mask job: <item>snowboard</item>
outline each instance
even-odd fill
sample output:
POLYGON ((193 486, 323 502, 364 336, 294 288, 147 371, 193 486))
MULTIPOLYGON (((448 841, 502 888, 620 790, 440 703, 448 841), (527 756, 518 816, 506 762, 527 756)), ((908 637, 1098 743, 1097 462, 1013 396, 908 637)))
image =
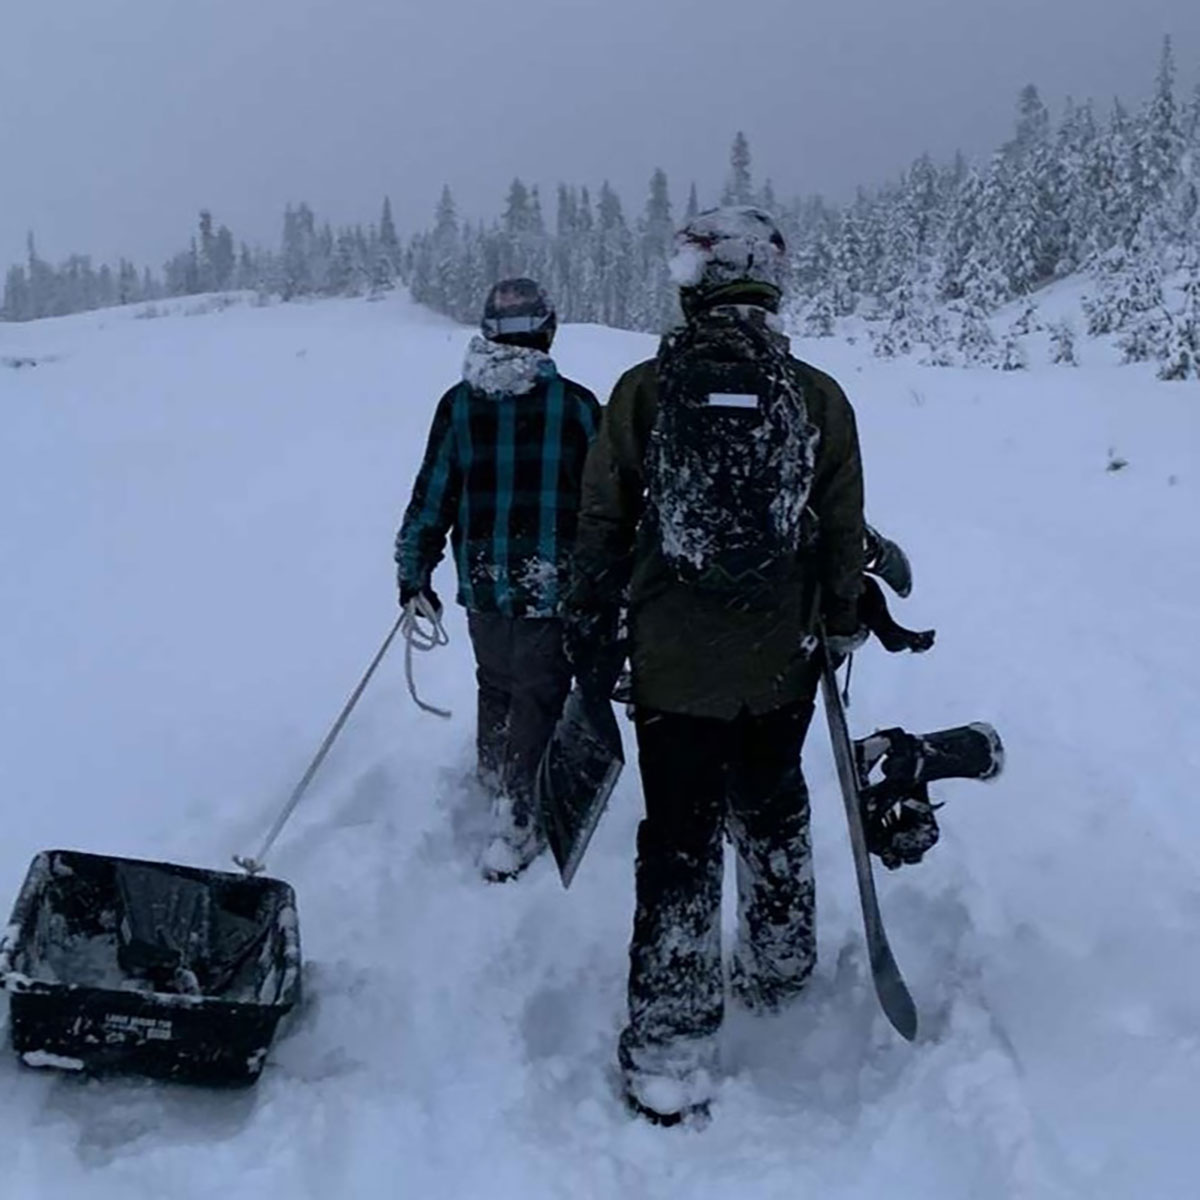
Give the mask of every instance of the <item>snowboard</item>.
POLYGON ((834 757, 845 808, 861 904, 873 983, 883 1011, 897 1032, 910 1041, 916 1037, 918 1022, 915 1005, 890 948, 879 907, 862 817, 861 783, 857 767, 855 749, 849 730, 835 670, 823 638, 817 648, 821 667, 821 684, 834 757))
POLYGON ((569 888, 623 768, 624 756, 620 732, 608 695, 611 689, 584 688, 577 681, 571 690, 540 763, 534 794, 542 825, 565 887, 569 888))

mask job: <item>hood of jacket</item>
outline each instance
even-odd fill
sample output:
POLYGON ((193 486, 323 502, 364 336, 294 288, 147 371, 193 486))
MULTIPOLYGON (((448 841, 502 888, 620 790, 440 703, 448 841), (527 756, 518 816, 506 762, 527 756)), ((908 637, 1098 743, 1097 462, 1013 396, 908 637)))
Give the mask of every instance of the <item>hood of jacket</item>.
POLYGON ((469 343, 463 367, 463 380, 474 390, 495 398, 525 394, 532 391, 540 382, 555 378, 557 371, 553 359, 541 350, 493 342, 477 335, 469 343))

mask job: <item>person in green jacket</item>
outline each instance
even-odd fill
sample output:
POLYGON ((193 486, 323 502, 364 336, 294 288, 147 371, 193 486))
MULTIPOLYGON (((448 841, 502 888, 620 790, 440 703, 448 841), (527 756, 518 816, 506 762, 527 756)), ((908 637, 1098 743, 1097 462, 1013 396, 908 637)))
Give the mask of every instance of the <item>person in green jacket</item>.
POLYGON ((629 1017, 618 1047, 626 1100, 641 1115, 667 1125, 706 1111, 715 1084, 716 1038, 725 1007, 719 923, 724 831, 737 849, 739 918, 732 972, 733 995, 754 1011, 773 1011, 799 994, 815 966, 814 897, 807 791, 799 762, 820 676, 811 651, 821 630, 835 653, 845 653, 862 639, 857 612, 864 554, 863 479, 854 412, 834 379, 792 357, 777 318, 787 261, 783 239, 770 216, 752 207, 703 212, 679 232, 672 266, 685 320, 665 337, 656 358, 633 367, 617 383, 585 465, 574 564, 567 646, 581 678, 624 614, 645 812, 638 834, 636 915, 630 952, 629 1017))

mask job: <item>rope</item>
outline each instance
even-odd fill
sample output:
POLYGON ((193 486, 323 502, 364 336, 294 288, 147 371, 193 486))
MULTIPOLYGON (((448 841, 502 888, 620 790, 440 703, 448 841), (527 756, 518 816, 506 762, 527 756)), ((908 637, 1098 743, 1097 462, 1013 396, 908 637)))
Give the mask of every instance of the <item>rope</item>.
POLYGON ((299 803, 394 639, 403 626, 406 614, 402 613, 393 626, 332 727, 329 731, 316 755, 273 824, 256 857, 233 855, 233 861, 249 874, 254 875, 264 870, 266 857, 299 803))
POLYGON ((414 677, 414 653, 431 651, 449 644, 449 638, 444 627, 441 610, 435 607, 424 594, 419 594, 405 606, 400 621, 400 628, 405 640, 405 668, 408 690, 414 702, 421 710, 448 720, 452 715, 451 711, 437 707, 421 700, 416 689, 414 677))

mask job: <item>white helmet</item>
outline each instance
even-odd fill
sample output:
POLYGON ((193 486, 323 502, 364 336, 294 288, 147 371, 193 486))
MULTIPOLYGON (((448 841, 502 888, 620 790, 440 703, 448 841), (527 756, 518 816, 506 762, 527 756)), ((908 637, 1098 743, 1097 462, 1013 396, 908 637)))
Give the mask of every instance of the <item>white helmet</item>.
POLYGON ((783 236, 773 218, 763 210, 752 206, 732 206, 708 210, 691 219, 675 236, 675 250, 670 262, 671 277, 680 288, 700 295, 738 283, 754 284, 773 290, 776 301, 782 295, 787 271, 787 253, 783 236))

